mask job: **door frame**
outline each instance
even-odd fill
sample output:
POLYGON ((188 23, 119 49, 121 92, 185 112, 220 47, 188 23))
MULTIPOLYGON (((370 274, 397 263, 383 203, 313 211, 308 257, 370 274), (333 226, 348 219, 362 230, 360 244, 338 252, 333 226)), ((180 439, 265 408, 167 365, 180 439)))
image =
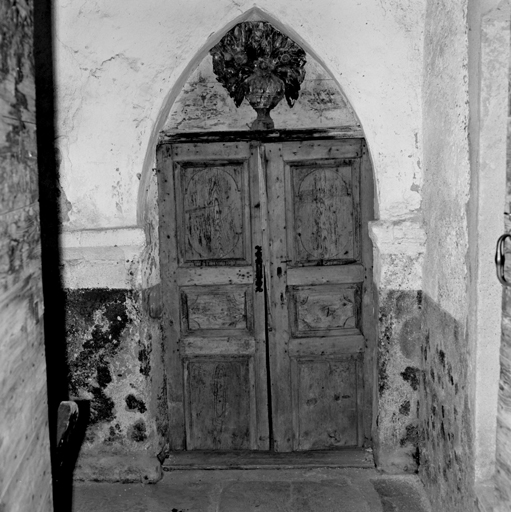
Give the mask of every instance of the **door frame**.
MULTIPOLYGON (((260 144, 299 141, 360 139, 362 150, 360 166, 361 176, 361 189, 365 194, 361 211, 361 241, 369 249, 362 252, 362 262, 365 268, 363 291, 363 305, 365 313, 362 318, 362 332, 366 339, 366 345, 363 369, 364 386, 363 397, 363 447, 372 446, 372 431, 375 418, 377 371, 376 364, 377 332, 375 290, 372 267, 373 263, 372 243, 369 237, 368 225, 374 218, 374 173, 367 145, 360 131, 342 127, 344 128, 298 130, 242 131, 173 133, 161 132, 157 148, 157 163, 158 179, 162 179, 166 167, 164 160, 170 156, 168 149, 175 143, 197 143, 256 142, 260 144)), ((172 401, 168 392, 169 432, 168 436, 170 451, 180 451, 184 449, 181 439, 186 439, 185 434, 182 430, 186 424, 186 419, 180 409, 172 401)), ((180 371, 176 366, 182 364, 179 355, 164 346, 165 372, 180 371)), ((162 219, 163 212, 160 207, 162 201, 160 196, 158 203, 159 210, 160 240, 165 229, 176 229, 175 211, 171 218, 162 219)), ((169 257, 166 244, 160 243, 161 277, 169 257)), ((162 293, 165 298, 165 280, 162 278, 162 293)), ((167 326, 161 325, 164 332, 167 326)))

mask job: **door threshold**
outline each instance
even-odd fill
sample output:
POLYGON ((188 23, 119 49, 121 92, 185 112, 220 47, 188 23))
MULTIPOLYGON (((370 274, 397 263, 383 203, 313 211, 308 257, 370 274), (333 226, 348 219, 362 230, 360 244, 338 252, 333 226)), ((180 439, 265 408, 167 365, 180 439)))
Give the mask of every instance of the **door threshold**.
POLYGON ((241 451, 218 452, 214 451, 190 451, 172 452, 162 465, 163 471, 186 470, 218 470, 239 469, 243 470, 252 469, 296 469, 319 468, 375 468, 372 449, 356 448, 346 448, 345 449, 314 451, 295 452, 241 451))

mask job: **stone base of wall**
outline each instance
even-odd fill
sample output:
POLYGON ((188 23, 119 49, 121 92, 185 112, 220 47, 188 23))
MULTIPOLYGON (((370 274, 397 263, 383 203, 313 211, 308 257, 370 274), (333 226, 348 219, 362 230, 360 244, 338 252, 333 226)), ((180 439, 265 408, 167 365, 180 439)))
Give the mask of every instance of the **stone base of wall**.
POLYGON ((499 448, 496 455, 496 471, 497 495, 500 501, 511 507, 511 395, 511 288, 505 287, 503 293, 502 341, 500 355, 501 372, 500 377, 497 429, 497 445, 499 448))
POLYGON ((378 410, 376 431, 373 436, 375 445, 375 460, 379 469, 391 474, 417 472, 420 463, 419 448, 419 426, 418 421, 420 369, 420 349, 422 338, 420 326, 421 304, 421 290, 387 290, 379 293, 378 386, 378 410))
POLYGON ((485 482, 476 486, 475 490, 476 498, 476 502, 479 512, 497 512, 496 505, 497 507, 496 499, 496 495, 495 484, 492 479, 491 481, 485 482))
POLYGON ((421 462, 420 475, 430 497, 434 510, 462 511, 473 510, 475 505, 474 480, 473 427, 472 429, 473 407, 469 399, 468 386, 469 359, 466 328, 426 294, 423 301, 423 329, 425 341, 422 351, 422 370, 420 388, 420 418, 421 422, 420 443, 421 462))
POLYGON ((74 474, 74 479, 78 481, 116 482, 123 483, 142 483, 149 484, 158 482, 163 476, 161 465, 157 458, 144 453, 121 454, 107 453, 101 450, 96 450, 80 456, 77 463, 74 474))
POLYGON ((374 261, 374 279, 377 292, 378 321, 377 370, 378 374, 376 415, 373 427, 373 436, 376 466, 381 470, 392 474, 417 472, 420 463, 419 440, 419 387, 421 371, 420 359, 423 334, 421 330, 422 300, 422 270, 425 236, 420 216, 390 222, 376 221, 370 224, 370 234, 375 248, 374 261))

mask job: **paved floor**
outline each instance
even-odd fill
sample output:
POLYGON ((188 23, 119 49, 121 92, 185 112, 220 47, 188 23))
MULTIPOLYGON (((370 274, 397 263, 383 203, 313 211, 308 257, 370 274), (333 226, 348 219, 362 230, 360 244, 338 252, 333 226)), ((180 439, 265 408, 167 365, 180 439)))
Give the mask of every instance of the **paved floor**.
POLYGON ((162 480, 155 485, 125 484, 79 483, 74 485, 73 512, 321 512, 431 512, 418 479, 414 476, 385 476, 372 469, 317 469, 285 470, 190 470, 166 472, 162 480))

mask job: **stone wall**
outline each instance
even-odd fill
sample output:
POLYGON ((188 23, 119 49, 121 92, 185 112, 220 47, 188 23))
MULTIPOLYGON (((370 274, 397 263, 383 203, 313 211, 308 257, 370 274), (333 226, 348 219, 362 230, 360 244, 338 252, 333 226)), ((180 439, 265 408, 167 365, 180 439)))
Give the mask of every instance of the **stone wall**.
POLYGON ((37 158, 35 120, 35 92, 33 46, 33 9, 31 1, 0 0, 0 272, 0 400, 2 411, 0 422, 0 510, 7 512, 37 511, 46 512, 53 510, 48 427, 48 414, 46 390, 46 371, 43 329, 43 302, 41 277, 37 158))
POLYGON ((377 367, 378 377, 373 434, 376 462, 379 468, 391 473, 416 472, 421 462, 419 448, 419 408, 420 352, 423 339, 421 330, 422 291, 421 286, 422 268, 425 238, 420 215, 391 223, 373 222, 370 226, 371 237, 376 248, 374 276, 377 300, 378 324, 377 367))
POLYGON ((86 428, 75 475, 76 479, 97 479, 109 481, 138 482, 157 481, 161 476, 157 455, 164 450, 166 413, 161 411, 161 401, 165 394, 159 330, 159 325, 151 316, 155 316, 154 289, 142 290, 140 286, 140 257, 144 236, 141 230, 119 230, 114 232, 102 231, 64 235, 61 239, 68 257, 63 269, 65 292, 67 355, 69 371, 69 395, 85 404, 88 415, 86 428), (95 274, 99 265, 103 271, 102 275, 95 274))
POLYGON ((440 510, 463 511, 474 509, 474 453, 473 352, 467 330, 469 304, 468 291, 469 272, 468 263, 468 222, 467 215, 470 181, 470 162, 468 136, 469 114, 468 77, 468 37, 467 2, 435 1, 428 2, 426 15, 423 94, 424 129, 424 171, 423 202, 424 220, 427 237, 423 274, 423 303, 422 328, 424 340, 421 352, 420 401, 420 454, 421 460, 420 473, 435 508, 440 510))
POLYGON ((68 354, 71 395, 90 399, 89 425, 87 430, 86 443, 93 445, 99 442, 107 446, 118 440, 128 444, 145 442, 151 434, 142 415, 147 411, 144 380, 149 376, 150 368, 146 347, 140 343, 138 333, 139 325, 139 299, 135 291, 100 289, 91 290, 68 290, 66 298, 68 354), (112 422, 117 416, 124 419, 129 427, 124 432, 119 423, 112 422), (130 389, 130 393, 124 395, 124 388, 130 389))

